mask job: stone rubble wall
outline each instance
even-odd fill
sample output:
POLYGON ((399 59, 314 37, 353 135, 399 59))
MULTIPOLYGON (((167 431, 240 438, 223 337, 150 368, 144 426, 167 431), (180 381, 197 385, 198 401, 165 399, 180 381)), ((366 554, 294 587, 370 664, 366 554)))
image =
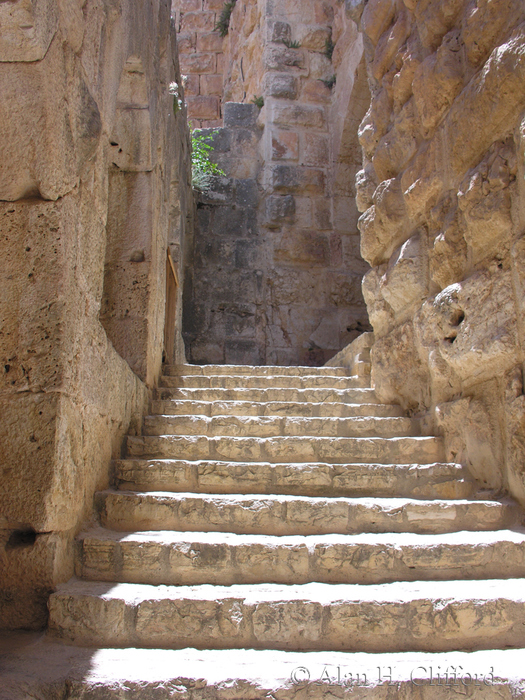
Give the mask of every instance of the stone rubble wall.
MULTIPOLYGON (((170 83, 179 82, 169 0, 66 0, 36 0, 30 4, 18 0, 0 4, 0 147, 0 234, 4 248, 0 263, 0 358, 0 442, 2 446, 0 490, 0 628, 40 629, 46 624, 46 599, 53 587, 73 574, 73 538, 92 511, 93 493, 108 484, 110 458, 119 456, 124 435, 139 430, 151 389, 160 374, 163 348, 167 246, 176 258, 191 234, 192 194, 189 185, 189 141, 185 113, 169 90, 170 83)), ((181 360, 180 319, 172 319, 179 345, 172 353, 181 360)))
POLYGON ((372 377, 381 400, 400 402, 408 411, 420 415, 429 430, 445 435, 448 459, 466 463, 475 477, 492 489, 506 489, 525 504, 525 404, 523 383, 525 231, 525 7, 520 0, 370 0, 366 3, 347 2, 362 31, 372 100, 359 132, 365 163, 357 178, 357 201, 360 209, 361 253, 373 268, 364 278, 363 289, 376 340, 372 352, 372 377))

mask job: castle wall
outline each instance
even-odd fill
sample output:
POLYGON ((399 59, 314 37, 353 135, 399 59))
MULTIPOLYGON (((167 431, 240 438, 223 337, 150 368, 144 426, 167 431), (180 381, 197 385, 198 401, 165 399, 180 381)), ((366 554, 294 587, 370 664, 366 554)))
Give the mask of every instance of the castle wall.
POLYGON ((363 35, 372 101, 358 132, 364 155, 364 166, 357 178, 357 199, 360 210, 361 252, 373 268, 364 279, 363 289, 376 339, 372 354, 372 373, 378 395, 384 401, 400 401, 406 409, 421 416, 426 428, 445 435, 448 459, 465 462, 480 481, 493 489, 507 489, 524 504, 525 412, 523 382, 523 275, 525 248, 524 126, 525 122, 525 8, 519 0, 470 1, 466 0, 371 0, 367 3, 350 3, 363 35))
MULTIPOLYGON (((178 74, 169 0, 122 0, 118 2, 37 0, 31 3, 19 1, 0 4, 0 149, 0 234, 2 241, 0 315, 0 415, 1 470, 0 493, 0 627, 38 629, 46 624, 46 597, 55 584, 72 576, 74 535, 91 514, 94 491, 108 485, 110 458, 120 455, 124 435, 137 430, 162 364, 168 245, 176 258, 190 233, 186 213, 192 214, 186 117, 169 91, 178 74)), ((166 349, 181 359, 180 318, 173 319, 178 346, 166 349)))

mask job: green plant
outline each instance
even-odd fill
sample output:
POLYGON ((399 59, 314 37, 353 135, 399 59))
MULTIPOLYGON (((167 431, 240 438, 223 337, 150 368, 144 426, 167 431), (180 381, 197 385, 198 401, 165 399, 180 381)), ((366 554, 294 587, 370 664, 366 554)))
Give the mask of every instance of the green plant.
POLYGON ((192 150, 191 158, 192 166, 192 186, 201 191, 209 190, 214 176, 225 175, 218 165, 210 160, 210 154, 214 149, 210 141, 217 132, 217 131, 202 133, 200 129, 194 129, 191 134, 192 150))
POLYGON ((299 41, 284 40, 283 43, 287 48, 292 49, 296 49, 300 48, 301 45, 299 41))
POLYGON ((325 46, 324 55, 330 60, 332 60, 333 53, 335 48, 335 43, 334 45, 331 35, 325 42, 325 46))
POLYGON ((261 110, 264 105, 264 98, 261 96, 257 96, 255 94, 253 98, 250 102, 254 104, 261 110))
POLYGON ((230 0, 225 3, 222 9, 218 20, 215 26, 215 31, 219 31, 221 37, 225 37, 228 33, 231 15, 234 8, 236 4, 236 0, 230 0))
POLYGON ((330 78, 323 80, 322 81, 325 86, 330 90, 335 86, 336 82, 336 76, 335 74, 330 77, 330 78))

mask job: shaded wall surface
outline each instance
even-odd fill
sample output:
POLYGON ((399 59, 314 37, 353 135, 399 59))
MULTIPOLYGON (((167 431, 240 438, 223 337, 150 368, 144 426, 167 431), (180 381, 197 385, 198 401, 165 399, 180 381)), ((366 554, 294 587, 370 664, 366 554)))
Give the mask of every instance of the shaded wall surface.
POLYGON ((223 109, 225 126, 215 134, 213 158, 221 165, 227 178, 214 194, 207 193, 201 200, 192 267, 193 283, 186 293, 185 337, 190 361, 268 364, 322 364, 369 327, 360 281, 369 267, 360 255, 354 180, 362 162, 356 131, 370 100, 363 57, 363 45, 355 24, 340 3, 325 1, 298 4, 287 0, 237 2, 231 15, 229 32, 223 43, 224 67, 223 109), (235 202, 238 187, 250 187, 250 202, 235 202), (251 121, 248 131, 243 123, 242 108, 251 121), (239 117, 229 121, 237 108, 239 117), (250 103, 258 97, 258 106, 250 103))
MULTIPOLYGON (((66 0, 36 0, 30 4, 17 0, 0 4, 0 237, 3 245, 0 260, 0 414, 0 572, 0 627, 37 629, 46 624, 46 596, 57 582, 66 580, 73 574, 73 536, 91 515, 93 492, 108 485, 110 457, 120 455, 122 440, 127 431, 140 430, 140 420, 162 366, 167 250, 176 258, 188 233, 185 209, 190 209, 187 121, 172 94, 178 71, 169 0, 66 0)), ((181 357, 180 320, 171 319, 179 345, 166 350, 181 357)))
POLYGON ((359 221, 362 256, 374 267, 365 277, 363 289, 376 339, 372 354, 372 374, 379 397, 386 401, 400 401, 409 411, 420 414, 428 429, 445 435, 449 458, 467 463, 474 475, 492 489, 508 489, 525 504, 525 410, 523 380, 525 232, 525 8, 521 0, 446 0, 373 0, 353 6, 363 37, 372 101, 359 130, 365 165, 357 177, 357 202, 363 213, 359 221))

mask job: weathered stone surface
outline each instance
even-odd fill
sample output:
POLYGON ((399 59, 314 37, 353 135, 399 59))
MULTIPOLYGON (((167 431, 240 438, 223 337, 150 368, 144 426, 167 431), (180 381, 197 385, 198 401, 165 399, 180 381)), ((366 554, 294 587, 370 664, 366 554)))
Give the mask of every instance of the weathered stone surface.
POLYGON ((42 60, 46 53, 58 27, 58 7, 52 0, 41 0, 37 2, 24 3, 17 0, 13 2, 2 3, 0 10, 0 25, 2 29, 2 36, 0 40, 0 62, 30 62, 42 60))
MULTIPOLYGON (((18 1, 0 3, 0 82, 2 91, 0 188, 3 253, 0 275, 2 288, 0 348, 3 369, 0 393, 3 420, 0 428, 3 450, 1 486, 0 557, 4 563, 0 595, 0 628, 43 629, 47 618, 46 598, 57 583, 70 577, 73 567, 73 536, 80 523, 90 516, 93 491, 108 484, 110 459, 119 453, 123 434, 137 432, 151 386, 161 370, 165 296, 165 273, 168 229, 175 245, 177 206, 186 213, 188 153, 174 144, 186 144, 185 123, 169 114, 173 102, 166 85, 180 81, 167 4, 123 3, 117 8, 107 3, 18 1), (121 324, 125 309, 127 304, 129 325, 114 335, 100 324, 107 310, 121 324), (128 347, 145 382, 141 381, 117 349, 117 336, 128 347), (149 176, 158 158, 163 170, 149 176), (142 325, 129 332, 139 315, 142 325)), ((179 320, 174 306, 171 356, 175 360, 175 341, 180 342, 179 320)))
POLYGON ((346 585, 339 590, 320 583, 283 589, 277 585, 217 587, 204 587, 200 593, 188 587, 156 589, 145 585, 116 584, 108 594, 104 583, 72 582, 50 597, 54 635, 69 641, 81 635, 85 640, 102 641, 107 646, 117 646, 136 638, 144 646, 224 648, 226 637, 231 648, 317 649, 321 640, 325 649, 380 651, 392 651, 392 646, 430 651, 445 651, 459 646, 473 650, 495 644, 522 644, 523 602, 519 579, 484 582, 440 582, 440 604, 434 601, 433 582, 385 584, 365 587, 346 585), (479 597, 484 597, 482 622, 475 610, 480 606, 479 597), (91 619, 99 624, 98 634, 89 623, 91 619), (304 622, 309 633, 304 633, 304 622))
POLYGON ((450 683, 436 688, 436 676, 430 676, 428 652, 374 654, 355 652, 301 652, 235 649, 216 650, 98 649, 94 665, 92 649, 84 649, 46 640, 7 639, 11 646, 9 655, 4 657, 3 690, 8 700, 20 700, 24 693, 43 694, 54 700, 65 692, 73 692, 80 700, 106 700, 109 691, 129 700, 137 700, 147 694, 153 698, 160 698, 176 684, 178 693, 185 700, 190 697, 228 700, 232 695, 244 692, 247 685, 260 698, 268 700, 277 694, 285 700, 294 700, 303 696, 306 691, 312 698, 320 698, 328 692, 337 697, 343 697, 347 685, 356 690, 366 682, 366 694, 383 700, 394 683, 397 693, 410 700, 419 700, 421 694, 446 697, 456 681, 459 689, 479 682, 484 697, 488 700, 510 700, 521 692, 522 678, 521 667, 522 649, 435 653, 431 659, 441 669, 450 669, 450 683), (307 662, 308 673, 296 671, 307 662), (26 674, 29 664, 32 671, 31 678, 26 674), (179 669, 185 669, 182 678, 179 669))

